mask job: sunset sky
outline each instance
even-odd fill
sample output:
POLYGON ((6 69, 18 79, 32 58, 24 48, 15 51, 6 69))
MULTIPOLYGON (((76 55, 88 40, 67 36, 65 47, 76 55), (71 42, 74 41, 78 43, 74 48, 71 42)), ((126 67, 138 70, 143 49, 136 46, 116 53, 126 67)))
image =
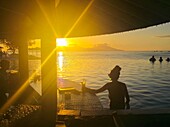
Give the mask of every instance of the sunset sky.
POLYGON ((75 38, 71 38, 67 39, 70 45, 76 45, 84 47, 90 47, 97 44, 106 43, 110 45, 112 47, 117 49, 134 51, 138 50, 142 51, 149 50, 170 50, 170 23, 166 23, 161 25, 150 27, 143 29, 126 32, 114 34, 105 35, 88 37, 75 38))
MULTIPOLYGON (((73 38, 59 39, 60 40, 60 44, 59 45, 65 47, 63 46, 75 47, 76 50, 76 47, 90 48, 98 44, 106 44, 113 48, 128 51, 143 51, 168 50, 169 52, 170 48, 170 23, 165 23, 167 24, 163 24, 156 26, 149 27, 147 28, 141 29, 125 32, 113 34, 100 35, 96 36, 81 37, 77 38, 73 38)), ((40 40, 38 39, 34 41, 38 42, 36 44, 36 45, 31 45, 34 47, 39 47, 38 45, 40 45, 40 40)))

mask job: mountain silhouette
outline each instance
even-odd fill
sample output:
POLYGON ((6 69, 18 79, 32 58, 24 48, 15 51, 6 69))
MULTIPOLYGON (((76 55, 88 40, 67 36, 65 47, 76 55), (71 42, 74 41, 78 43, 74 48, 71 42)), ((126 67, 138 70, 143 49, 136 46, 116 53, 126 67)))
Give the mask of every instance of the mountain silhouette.
POLYGON ((123 50, 113 48, 108 45, 109 44, 103 43, 105 44, 98 44, 91 48, 87 48, 79 46, 75 45, 77 46, 68 47, 70 46, 66 47, 60 47, 59 46, 58 51, 121 51, 123 50))

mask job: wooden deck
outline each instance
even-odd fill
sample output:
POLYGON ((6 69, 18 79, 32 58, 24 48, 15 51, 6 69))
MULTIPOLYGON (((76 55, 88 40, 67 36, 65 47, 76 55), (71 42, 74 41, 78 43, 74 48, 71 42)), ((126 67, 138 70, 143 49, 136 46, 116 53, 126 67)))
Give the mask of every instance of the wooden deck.
POLYGON ((79 111, 81 116, 82 111, 83 112, 86 111, 90 111, 94 112, 98 110, 103 110, 103 107, 98 97, 94 94, 93 94, 86 92, 85 93, 81 92, 81 85, 78 83, 72 81, 60 79, 59 81, 58 79, 58 99, 59 115, 65 114, 70 115, 68 114, 73 115, 73 110, 75 110, 75 114, 76 116, 77 114, 76 110, 77 111, 79 111), (66 111, 61 111, 64 110, 66 111))
POLYGON ((83 93, 81 92, 76 94, 74 93, 69 92, 71 93, 60 94, 59 100, 59 104, 61 107, 61 109, 74 110, 94 110, 92 111, 98 110, 102 110, 103 108, 97 96, 93 94, 87 93, 83 93))

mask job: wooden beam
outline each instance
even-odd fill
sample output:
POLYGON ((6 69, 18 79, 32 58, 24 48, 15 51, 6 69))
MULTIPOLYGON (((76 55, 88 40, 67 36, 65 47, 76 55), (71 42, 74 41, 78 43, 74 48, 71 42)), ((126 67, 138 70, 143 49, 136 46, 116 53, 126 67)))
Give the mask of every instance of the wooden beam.
POLYGON ((19 68, 20 78, 20 82, 21 84, 25 83, 25 82, 28 78, 29 77, 28 62, 28 46, 27 39, 25 38, 18 38, 19 43, 20 41, 19 46, 19 68))
POLYGON ((18 37, 17 41, 19 42, 19 76, 20 74, 19 79, 19 84, 20 88, 18 90, 20 89, 21 91, 20 92, 18 91, 20 93, 15 94, 17 95, 16 98, 15 102, 13 103, 25 103, 26 97, 30 95, 25 94, 26 91, 27 93, 28 84, 29 86, 28 82, 29 74, 28 59, 28 38, 27 40, 26 36, 21 36, 23 37, 18 37), (21 88, 22 88, 24 89, 21 90, 21 88))
POLYGON ((56 58, 56 50, 55 52, 56 46, 56 41, 55 37, 50 35, 47 32, 47 34, 43 36, 41 44, 41 58, 42 66, 41 70, 42 74, 42 118, 41 122, 42 126, 47 127, 55 127, 56 123, 57 104, 57 75, 56 58))

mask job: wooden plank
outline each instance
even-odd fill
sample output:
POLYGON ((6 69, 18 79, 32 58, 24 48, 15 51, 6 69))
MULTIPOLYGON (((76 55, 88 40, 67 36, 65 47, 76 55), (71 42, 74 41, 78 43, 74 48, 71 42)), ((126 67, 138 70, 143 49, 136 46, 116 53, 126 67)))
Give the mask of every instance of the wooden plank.
POLYGON ((62 115, 67 116, 67 115, 72 116, 80 116, 80 110, 60 110, 58 114, 58 116, 62 115))

